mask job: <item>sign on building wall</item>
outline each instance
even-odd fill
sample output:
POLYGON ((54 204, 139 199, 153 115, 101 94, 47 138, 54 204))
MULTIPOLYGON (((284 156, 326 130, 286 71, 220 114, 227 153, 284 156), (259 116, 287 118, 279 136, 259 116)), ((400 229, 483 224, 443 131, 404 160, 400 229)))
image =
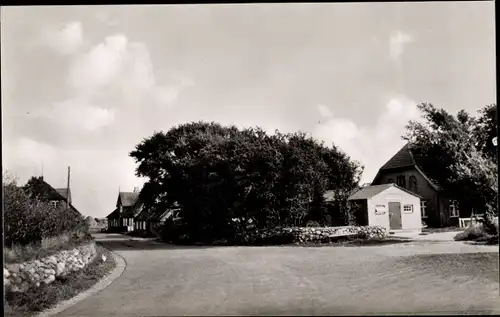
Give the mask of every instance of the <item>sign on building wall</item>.
POLYGON ((379 204, 381 205, 376 205, 375 208, 375 214, 378 215, 382 215, 386 213, 387 211, 387 206, 384 204, 379 204))

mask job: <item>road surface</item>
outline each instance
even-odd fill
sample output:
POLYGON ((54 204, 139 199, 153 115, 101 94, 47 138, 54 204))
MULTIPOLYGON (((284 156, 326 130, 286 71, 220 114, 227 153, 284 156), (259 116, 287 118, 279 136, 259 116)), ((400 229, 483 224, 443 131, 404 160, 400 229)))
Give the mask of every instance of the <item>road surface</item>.
POLYGON ((321 315, 389 313, 490 313, 499 306, 498 268, 498 247, 479 247, 456 242, 422 242, 380 246, 356 247, 178 247, 147 241, 132 241, 124 235, 101 235, 97 239, 125 259, 127 266, 122 275, 104 290, 61 312, 56 316, 141 316, 190 315, 321 315))

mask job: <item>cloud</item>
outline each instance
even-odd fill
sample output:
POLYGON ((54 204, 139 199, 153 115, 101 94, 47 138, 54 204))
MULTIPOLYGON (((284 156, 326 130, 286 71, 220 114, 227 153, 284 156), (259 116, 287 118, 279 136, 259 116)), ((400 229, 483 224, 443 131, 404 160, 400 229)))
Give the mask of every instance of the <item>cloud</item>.
POLYGON ((162 106, 174 104, 184 90, 193 84, 192 79, 181 77, 166 83, 159 82, 154 72, 153 63, 147 46, 140 42, 131 42, 122 32, 107 37, 101 42, 92 47, 88 51, 75 54, 73 63, 68 72, 68 85, 73 89, 72 96, 63 101, 57 102, 47 109, 42 109, 43 116, 54 121, 56 127, 64 129, 73 128, 79 128, 84 131, 94 131, 109 125, 115 122, 117 112, 121 111, 123 107, 130 106, 134 107, 143 106, 144 104, 162 106))
POLYGON ((93 131, 111 124, 115 118, 115 113, 113 109, 107 109, 93 106, 87 103, 83 100, 74 99, 70 99, 63 102, 57 103, 52 107, 51 111, 44 113, 44 116, 51 118, 56 118, 55 123, 59 125, 60 128, 65 129, 73 129, 77 127, 87 131, 93 131))
POLYGON ((390 54, 391 58, 396 59, 400 57, 404 51, 406 44, 410 43, 414 40, 413 39, 410 35, 398 30, 398 31, 392 34, 390 38, 390 54))
POLYGON ((148 48, 144 43, 131 41, 125 34, 119 33, 112 34, 94 45, 82 45, 85 41, 81 24, 76 22, 67 25, 63 30, 51 33, 50 44, 54 51, 69 57, 70 65, 67 74, 67 84, 70 89, 64 98, 33 110, 30 117, 48 119, 50 131, 37 131, 37 133, 54 136, 54 141, 49 143, 38 142, 42 139, 32 135, 25 138, 12 139, 2 145, 4 152, 4 168, 18 176, 20 183, 25 183, 32 175, 41 175, 43 161, 45 179, 55 187, 66 186, 66 167, 71 165, 71 186, 75 206, 84 214, 101 217, 110 213, 116 201, 118 187, 125 191, 131 190, 136 186, 141 186, 145 180, 135 176, 135 163, 128 153, 140 139, 134 133, 140 131, 142 136, 145 128, 158 113, 154 108, 174 105, 185 89, 195 84, 190 78, 171 74, 165 78, 156 76, 151 55, 148 48), (103 135, 103 142, 111 142, 111 148, 100 147, 92 141, 98 134, 89 132, 98 132, 103 135), (130 117, 134 121, 133 127, 127 126, 128 122, 120 121, 130 117), (111 125, 116 125, 116 130, 100 130, 111 125), (110 131, 118 131, 117 135, 110 136, 110 131), (146 105, 153 109, 143 109, 146 105), (122 142, 125 137, 128 141, 122 142))
POLYGON ((95 15, 96 20, 100 22, 109 26, 114 26, 118 25, 118 22, 116 20, 112 19, 110 15, 107 13, 103 11, 98 11, 95 15))
POLYGON ((73 21, 64 26, 62 29, 54 30, 50 30, 44 33, 43 38, 47 45, 56 52, 62 55, 68 55, 77 52, 83 43, 83 31, 81 22, 77 21, 73 21))
POLYGON ((103 42, 91 48, 89 52, 77 58, 69 73, 69 84, 78 94, 90 97, 94 96, 106 89, 120 95, 121 99, 130 104, 137 103, 146 98, 160 104, 171 104, 175 102, 183 90, 193 84, 192 80, 180 79, 167 84, 159 82, 154 72, 153 63, 147 46, 140 42, 132 42, 123 34, 115 34, 105 38, 103 42))
POLYGON ((123 67, 128 39, 122 34, 118 34, 106 38, 103 42, 95 46, 86 54, 79 57, 71 69, 69 75, 69 81, 70 85, 81 93, 89 94, 107 86, 118 76, 123 67))
POLYGON ((333 113, 330 108, 325 105, 321 104, 320 104, 317 106, 321 116, 325 118, 328 118, 333 116, 333 113))
POLYGON ((12 146, 7 145, 8 150, 4 152, 4 157, 5 161, 4 163, 7 168, 14 162, 18 164, 33 166, 34 165, 39 167, 41 160, 50 161, 57 159, 56 152, 56 148, 48 144, 40 143, 28 138, 20 138, 17 143, 12 146))
MULTIPOLYGON (((339 147, 353 159, 357 160, 365 164, 365 171, 363 175, 363 182, 371 182, 380 167, 406 143, 401 138, 405 131, 405 127, 409 120, 418 120, 420 116, 416 107, 417 103, 409 99, 405 96, 400 96, 390 100, 379 117, 374 120, 372 124, 365 126, 359 126, 351 120, 346 118, 332 116, 328 120, 317 125, 311 134, 317 138, 325 141, 326 145, 330 145, 333 143, 339 147)), ((321 114, 322 108, 317 107, 321 114)))
POLYGON ((43 163, 43 175, 45 180, 54 187, 65 187, 67 179, 67 166, 71 166, 71 185, 73 204, 82 214, 99 217, 103 217, 111 212, 116 202, 116 197, 119 187, 124 191, 132 191, 135 186, 142 186, 146 180, 138 178, 134 175, 135 165, 133 159, 128 156, 126 151, 112 149, 106 150, 79 149, 73 150, 62 149, 27 138, 22 138, 11 141, 7 146, 10 151, 4 151, 3 171, 10 173, 19 178, 19 184, 23 184, 32 176, 41 176, 43 163), (88 172, 90 167, 93 172, 88 172))

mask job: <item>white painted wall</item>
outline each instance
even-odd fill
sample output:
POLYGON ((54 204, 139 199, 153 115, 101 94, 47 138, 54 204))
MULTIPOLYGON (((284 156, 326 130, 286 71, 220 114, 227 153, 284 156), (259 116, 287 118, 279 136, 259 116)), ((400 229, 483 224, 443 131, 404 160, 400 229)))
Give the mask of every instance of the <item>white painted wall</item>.
POLYGON ((369 199, 367 204, 369 225, 380 226, 389 229, 390 228, 389 221, 389 209, 388 202, 400 202, 401 204, 402 230, 421 231, 422 227, 420 202, 420 198, 406 192, 396 187, 391 187, 369 199), (413 205, 413 213, 404 213, 404 205, 413 205), (382 209, 380 208, 376 208, 377 205, 385 205, 384 214, 376 214, 376 209, 382 209))

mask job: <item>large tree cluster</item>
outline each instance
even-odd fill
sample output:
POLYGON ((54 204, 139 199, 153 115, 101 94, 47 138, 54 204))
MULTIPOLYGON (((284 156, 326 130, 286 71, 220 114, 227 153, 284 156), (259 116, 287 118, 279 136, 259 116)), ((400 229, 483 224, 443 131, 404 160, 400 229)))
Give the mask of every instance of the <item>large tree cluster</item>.
POLYGON ((174 127, 165 133, 158 132, 141 142, 130 154, 138 163, 137 176, 149 178, 140 193, 140 197, 146 208, 153 210, 163 210, 175 204, 180 207, 180 216, 191 238, 197 240, 233 237, 244 231, 250 222, 258 228, 300 225, 312 220, 325 224, 337 218, 344 218, 345 208, 327 209, 322 195, 328 190, 333 190, 338 202, 345 202, 350 192, 357 187, 363 168, 335 146, 329 147, 302 133, 284 134, 277 131, 271 136, 259 128, 238 129, 234 126, 223 126, 217 123, 195 122, 174 127))
POLYGON ((412 121, 407 125, 407 132, 404 138, 409 141, 416 160, 425 173, 442 186, 446 196, 456 199, 474 208, 479 213, 484 213, 490 217, 497 214, 498 180, 497 150, 492 140, 497 136, 497 108, 496 104, 489 105, 479 110, 477 118, 463 110, 459 111, 455 116, 442 109, 437 108, 431 104, 422 104, 418 106, 423 118, 422 122, 412 121))

